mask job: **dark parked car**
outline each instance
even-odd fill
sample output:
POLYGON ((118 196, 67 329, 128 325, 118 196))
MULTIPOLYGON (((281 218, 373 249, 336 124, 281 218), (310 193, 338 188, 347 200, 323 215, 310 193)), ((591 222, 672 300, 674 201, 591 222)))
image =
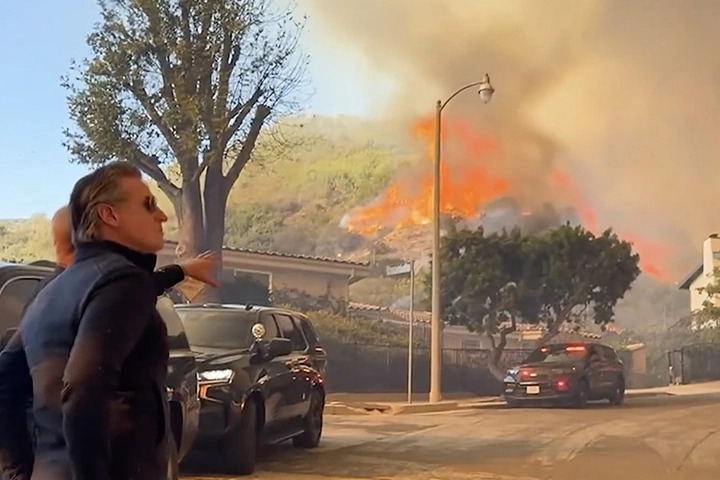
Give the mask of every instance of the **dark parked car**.
MULTIPOLYGON (((158 310, 167 326, 169 338, 170 354, 167 391, 170 402, 172 431, 175 441, 177 458, 171 460, 172 474, 177 478, 177 464, 188 452, 197 433, 199 414, 198 384, 196 364, 194 357, 189 347, 182 323, 175 311, 172 300, 166 297, 160 297, 158 301, 158 310)), ((52 263, 26 265, 0 262, 0 332, 3 347, 20 324, 22 312, 39 281, 52 274, 52 263)))
POLYGON ((246 475, 254 471, 257 447, 264 444, 272 444, 292 439, 294 445, 301 448, 314 448, 319 444, 322 433, 325 396, 323 378, 326 362, 326 354, 309 320, 302 314, 278 308, 232 305, 175 305, 198 363, 201 403, 200 426, 196 443, 197 451, 204 457, 213 452, 219 454, 218 464, 224 473, 246 475))
POLYGON ((575 406, 583 408, 588 400, 597 400, 608 399, 612 405, 619 405, 623 402, 625 390, 625 380, 623 366, 614 349, 606 345, 588 342, 590 343, 552 344, 538 348, 531 353, 523 364, 508 370, 505 379, 505 399, 508 405, 512 407, 530 403, 548 402, 575 406))

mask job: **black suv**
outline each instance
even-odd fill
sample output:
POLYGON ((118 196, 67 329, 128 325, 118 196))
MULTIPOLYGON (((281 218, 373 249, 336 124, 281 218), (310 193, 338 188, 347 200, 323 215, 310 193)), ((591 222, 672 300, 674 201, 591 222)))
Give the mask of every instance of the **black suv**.
MULTIPOLYGON (((190 449, 197 432, 199 412, 198 385, 196 363, 188 344, 181 322, 174 309, 173 303, 168 297, 160 297, 157 306, 160 314, 166 323, 169 337, 170 355, 167 392, 170 401, 171 427, 177 449, 173 452, 177 458, 171 458, 171 475, 177 479, 177 464, 190 449)), ((38 282, 52 274, 51 262, 27 265, 0 262, 0 334, 2 338, 1 347, 7 342, 19 325, 23 310, 38 282)))
POLYGON ((536 349, 530 354, 522 365, 509 369, 504 379, 505 387, 504 397, 509 407, 523 406, 523 404, 544 402, 570 405, 583 408, 588 400, 608 399, 612 405, 619 405, 623 402, 625 390, 624 368, 614 349, 604 344, 589 343, 551 344, 536 349))
POLYGON ((258 445, 278 443, 290 439, 299 448, 313 448, 318 446, 322 432, 325 394, 323 378, 326 362, 326 354, 309 320, 302 314, 278 308, 234 305, 175 305, 184 324, 191 348, 196 355, 199 373, 201 406, 199 433, 195 446, 204 459, 211 452, 219 453, 218 464, 225 474, 245 475, 253 473, 258 445))

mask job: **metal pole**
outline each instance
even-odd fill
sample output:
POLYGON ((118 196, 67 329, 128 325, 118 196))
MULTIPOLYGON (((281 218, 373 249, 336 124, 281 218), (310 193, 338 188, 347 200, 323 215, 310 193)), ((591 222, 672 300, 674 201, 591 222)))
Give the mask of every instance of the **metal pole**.
POLYGON ((441 301, 440 238, 440 205, 441 147, 441 117, 443 105, 439 99, 436 104, 435 121, 435 145, 433 187, 432 250, 431 303, 431 330, 430 353, 430 382, 429 403, 438 403, 441 399, 441 360, 442 336, 440 318, 441 301))
POLYGON ((412 403, 413 370, 414 330, 414 312, 415 290, 415 269, 414 260, 410 262, 410 296, 409 319, 408 344, 408 382, 407 387, 408 391, 407 393, 408 397, 407 399, 408 403, 412 403))

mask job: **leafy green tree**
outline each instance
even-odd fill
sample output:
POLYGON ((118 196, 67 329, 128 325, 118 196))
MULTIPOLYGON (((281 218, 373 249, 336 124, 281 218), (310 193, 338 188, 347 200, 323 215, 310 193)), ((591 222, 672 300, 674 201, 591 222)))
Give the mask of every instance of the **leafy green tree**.
MULTIPOLYGON (((451 230, 444 239, 441 251, 442 279, 442 299, 444 318, 448 323, 465 325, 471 330, 487 336, 492 347, 490 369, 495 376, 500 377, 499 362, 509 334, 515 331, 518 323, 543 324, 548 331, 537 343, 546 343, 557 334, 564 323, 572 320, 590 308, 595 323, 603 325, 611 321, 616 302, 623 297, 639 274, 638 255, 632 253, 632 245, 621 240, 609 230, 597 237, 582 228, 566 225, 540 235, 526 236, 518 230, 507 231, 486 235, 482 228, 475 230, 451 230)), ((426 277, 426 289, 430 290, 430 279, 426 277)))
MULTIPOLYGON (((442 280, 442 302, 445 320, 452 324, 466 325, 471 331, 486 335, 492 346, 490 368, 495 376, 502 376, 498 364, 507 342, 507 335, 516 330, 518 319, 537 319, 538 294, 533 273, 532 237, 523 236, 519 229, 486 235, 482 227, 474 231, 451 229, 444 238, 441 250, 442 280)), ((426 290, 429 294, 432 286, 428 275, 425 279, 426 290)))
POLYGON ((275 116, 295 110, 306 60, 297 50, 300 27, 290 10, 275 13, 272 0, 100 0, 102 18, 87 40, 92 52, 90 60, 73 66, 71 78, 65 78, 70 115, 77 128, 65 131, 66 145, 76 162, 95 166, 118 158, 133 163, 152 179, 172 202, 178 220, 184 249, 189 256, 205 250, 220 251, 223 243, 227 197, 241 172, 251 159, 260 134, 275 116), (169 175, 166 165, 176 166, 177 175, 169 175))
POLYGON ((540 300, 541 309, 539 319, 547 326, 548 332, 541 342, 546 341, 556 335, 565 322, 570 321, 589 311, 594 322, 602 327, 613 320, 615 305, 623 298, 639 275, 639 255, 633 253, 632 244, 621 239, 609 229, 598 236, 580 226, 573 227, 568 224, 536 237, 537 253, 540 260, 541 271, 537 274, 544 280, 540 300))
POLYGON ((692 333, 696 342, 705 342, 716 343, 720 341, 720 268, 714 268, 713 280, 704 287, 699 288, 699 293, 706 295, 702 308, 698 311, 693 313, 681 321, 683 325, 688 331, 692 333))

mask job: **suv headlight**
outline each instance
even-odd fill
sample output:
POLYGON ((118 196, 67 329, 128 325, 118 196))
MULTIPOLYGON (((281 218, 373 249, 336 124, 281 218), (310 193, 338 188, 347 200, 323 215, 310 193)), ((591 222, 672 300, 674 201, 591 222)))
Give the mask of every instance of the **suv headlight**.
POLYGON ((198 381, 205 383, 223 383, 227 382, 229 383, 232 379, 234 374, 233 370, 229 369, 219 369, 217 370, 213 370, 203 371, 198 373, 198 381))

